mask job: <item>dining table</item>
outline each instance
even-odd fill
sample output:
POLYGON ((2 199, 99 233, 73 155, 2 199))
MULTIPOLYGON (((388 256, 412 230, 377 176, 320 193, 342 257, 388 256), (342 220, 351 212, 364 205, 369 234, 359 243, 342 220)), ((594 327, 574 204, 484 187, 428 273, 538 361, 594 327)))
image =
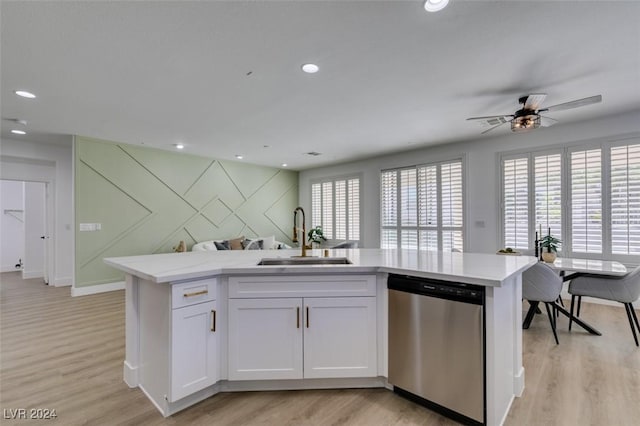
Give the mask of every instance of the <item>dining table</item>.
MULTIPOLYGON (((621 277, 625 276, 628 272, 626 268, 622 263, 610 260, 588 259, 577 258, 557 257, 553 263, 546 263, 546 265, 558 272, 565 282, 580 276, 602 276, 621 277)), ((592 326, 577 317, 557 303, 554 303, 554 309, 558 312, 573 320, 577 324, 591 334, 598 335, 602 334, 592 326)), ((540 312, 538 308, 538 302, 529 302, 530 306, 523 322, 523 329, 528 329, 535 314, 540 312)))

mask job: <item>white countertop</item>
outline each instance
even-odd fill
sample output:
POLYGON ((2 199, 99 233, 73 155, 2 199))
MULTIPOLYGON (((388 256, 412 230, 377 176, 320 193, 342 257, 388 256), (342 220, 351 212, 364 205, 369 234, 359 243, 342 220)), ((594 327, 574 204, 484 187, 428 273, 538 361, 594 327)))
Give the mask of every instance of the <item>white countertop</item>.
MULTIPOLYGON (((321 273, 370 273, 383 272, 417 276, 489 286, 501 286, 504 281, 526 269, 538 261, 534 256, 504 256, 493 254, 461 253, 430 251, 380 249, 335 249, 330 251, 332 257, 349 257, 352 265, 314 265, 258 266, 259 259, 280 257, 287 258, 301 254, 299 249, 293 250, 205 251, 105 258, 103 262, 115 268, 144 279, 159 283, 194 279, 225 274, 235 275, 248 274, 298 274, 321 273)), ((322 250, 308 250, 308 255, 321 256, 322 250)))

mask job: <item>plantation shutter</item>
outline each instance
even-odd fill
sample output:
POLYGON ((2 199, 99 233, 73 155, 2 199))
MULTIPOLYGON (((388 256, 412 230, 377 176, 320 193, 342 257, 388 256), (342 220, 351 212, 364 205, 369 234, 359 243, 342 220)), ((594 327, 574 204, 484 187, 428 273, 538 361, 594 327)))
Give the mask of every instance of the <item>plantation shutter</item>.
POLYGON ((571 180, 570 184, 571 194, 571 214, 572 224, 571 228, 572 240, 572 249, 574 253, 602 253, 602 186, 601 149, 592 149, 594 150, 576 151, 571 153, 571 180))
POLYGON ((360 240, 360 179, 350 179, 348 182, 348 195, 347 199, 348 207, 348 223, 347 223, 349 235, 346 238, 350 240, 360 240))
POLYGON ((323 182, 322 185, 322 223, 323 235, 328 239, 333 239, 333 182, 323 182))
POLYGON ((418 245, 421 250, 438 250, 438 228, 439 223, 438 214, 439 207, 438 198, 438 179, 437 181, 438 167, 434 165, 418 167, 418 220, 420 228, 418 236, 418 245))
POLYGON ((449 251, 454 248, 462 250, 462 239, 463 213, 462 174, 462 166, 461 162, 440 164, 441 185, 442 225, 443 229, 442 236, 442 250, 449 251))
POLYGON ((321 183, 316 183, 312 185, 312 227, 322 226, 322 210, 321 183))
POLYGON ((517 249, 529 249, 528 226, 529 195, 528 184, 528 157, 513 159, 503 161, 503 189, 504 211, 504 246, 517 249))
POLYGON ((462 160, 381 172, 381 208, 382 212, 381 247, 428 250, 444 250, 449 251, 453 248, 463 249, 463 201, 462 160))
POLYGON ((335 239, 347 239, 347 184, 345 180, 339 180, 334 182, 335 196, 335 239))
POLYGON ((534 178, 535 200, 535 229, 538 230, 541 226, 543 235, 547 235, 548 229, 551 228, 551 234, 562 241, 562 192, 561 153, 557 154, 536 156, 534 159, 534 178))
POLYGON ((397 234, 398 216, 397 212, 398 202, 398 187, 397 182, 398 173, 395 169, 391 171, 383 171, 381 174, 381 223, 382 227, 381 238, 381 248, 397 248, 397 234))
POLYGON ((611 235, 612 253, 619 254, 640 255, 640 144, 611 148, 611 235))

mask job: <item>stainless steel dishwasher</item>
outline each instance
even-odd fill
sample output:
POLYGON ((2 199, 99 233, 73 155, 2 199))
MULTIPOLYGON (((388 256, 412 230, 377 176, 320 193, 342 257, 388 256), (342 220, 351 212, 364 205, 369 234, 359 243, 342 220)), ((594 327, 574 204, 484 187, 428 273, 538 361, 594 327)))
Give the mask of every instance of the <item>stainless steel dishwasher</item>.
POLYGON ((395 392, 403 396, 464 424, 486 424, 485 384, 484 304, 485 298, 484 287, 452 282, 396 275, 390 275, 388 280, 389 298, 389 367, 388 378, 395 392))

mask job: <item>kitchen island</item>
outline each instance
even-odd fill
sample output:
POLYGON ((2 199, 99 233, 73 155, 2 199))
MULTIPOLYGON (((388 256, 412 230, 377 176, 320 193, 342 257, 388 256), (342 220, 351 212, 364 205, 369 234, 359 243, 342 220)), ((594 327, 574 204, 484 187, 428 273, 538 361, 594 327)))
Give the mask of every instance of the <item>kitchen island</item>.
MULTIPOLYGON (((395 274, 482 286, 485 290, 484 315, 486 424, 495 425, 504 421, 514 397, 520 396, 524 388, 524 369, 522 365, 521 294, 521 273, 536 262, 534 257, 404 250, 366 249, 331 250, 331 257, 347 257, 352 264, 338 265, 257 265, 262 258, 289 258, 299 254, 298 250, 189 252, 104 259, 106 263, 126 273, 126 358, 124 362, 124 380, 131 387, 139 387, 166 417, 219 392, 254 390, 363 387, 392 387, 388 380, 388 274, 395 274)), ((321 250, 308 253, 320 257, 321 250)))

